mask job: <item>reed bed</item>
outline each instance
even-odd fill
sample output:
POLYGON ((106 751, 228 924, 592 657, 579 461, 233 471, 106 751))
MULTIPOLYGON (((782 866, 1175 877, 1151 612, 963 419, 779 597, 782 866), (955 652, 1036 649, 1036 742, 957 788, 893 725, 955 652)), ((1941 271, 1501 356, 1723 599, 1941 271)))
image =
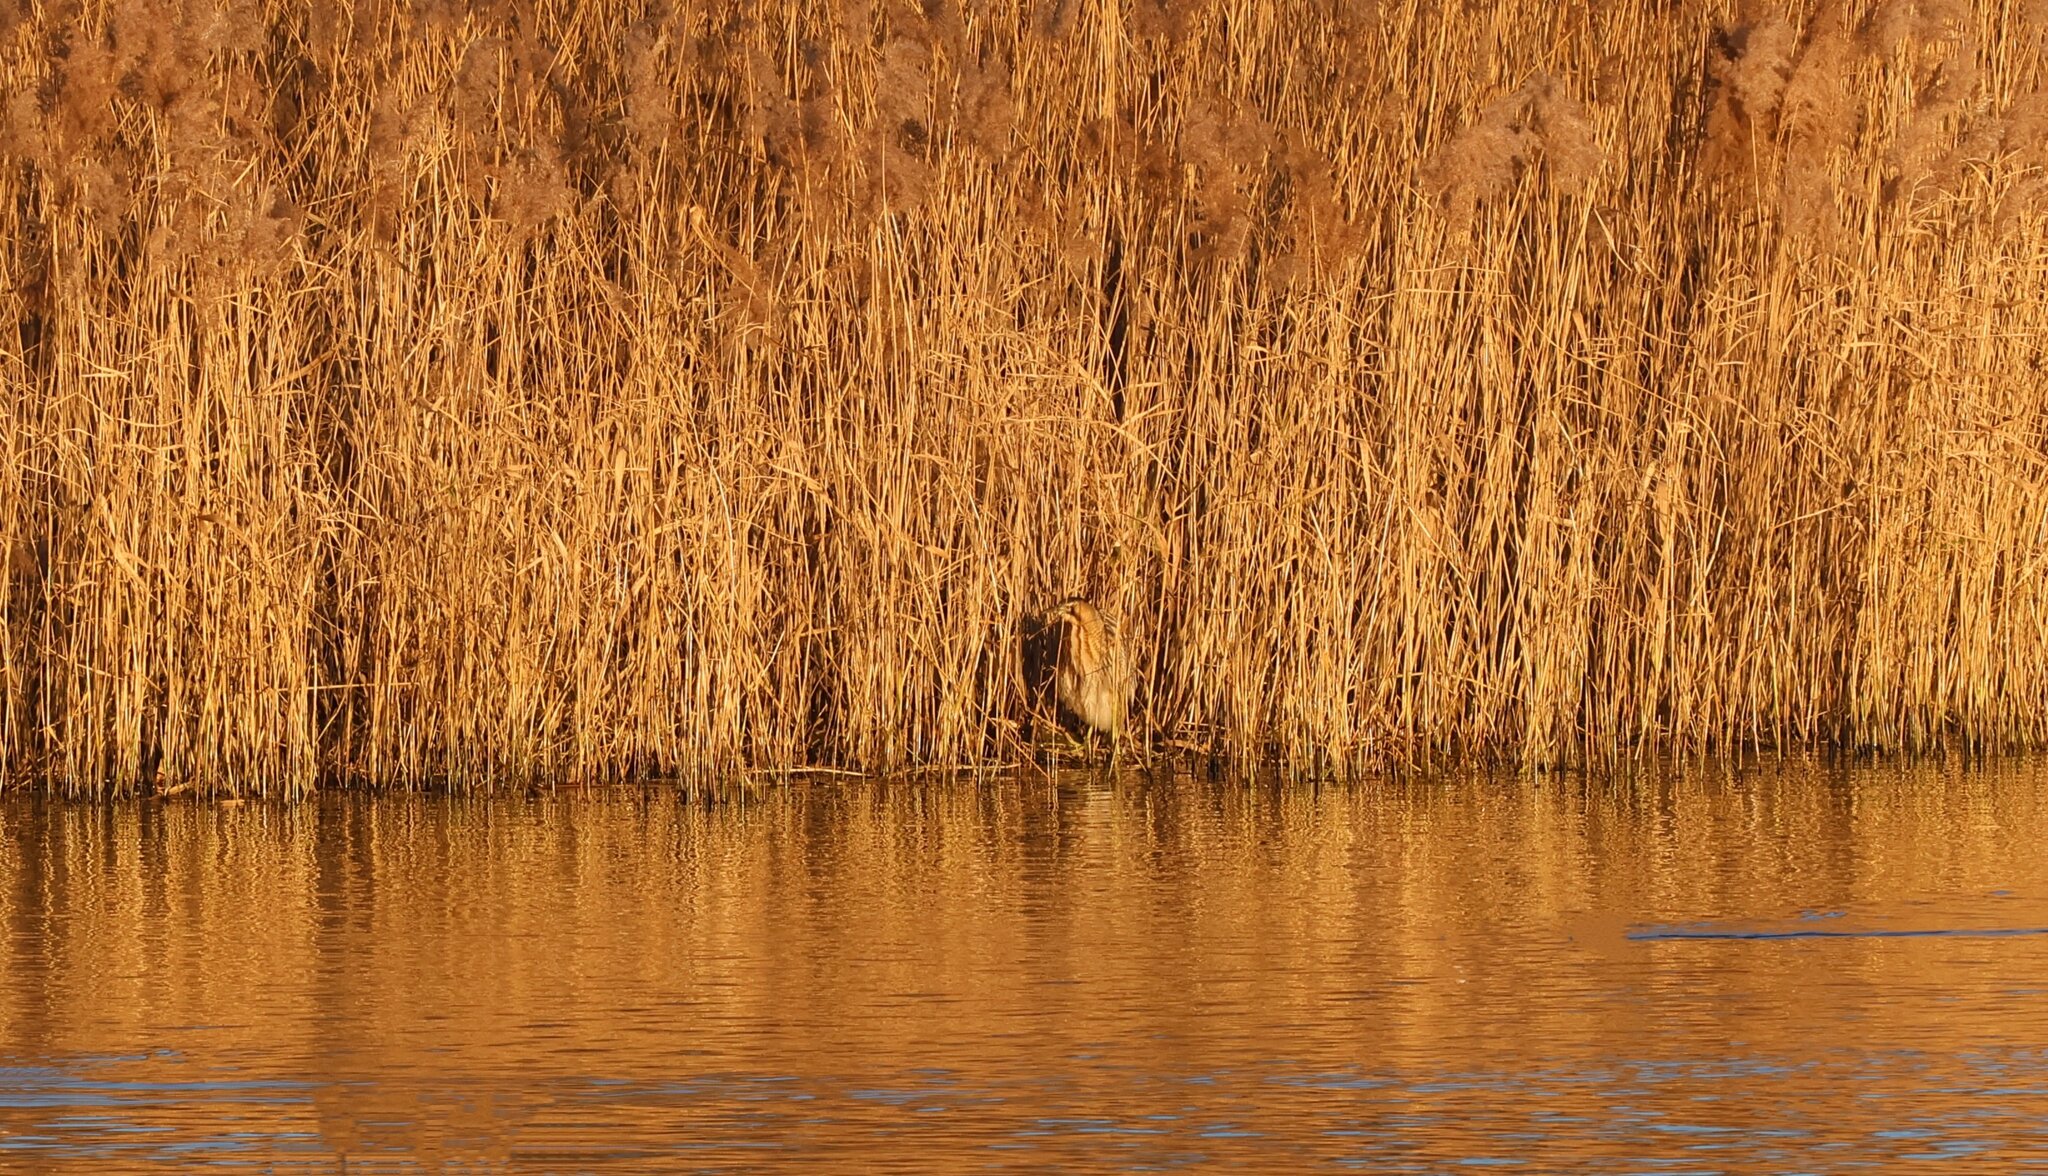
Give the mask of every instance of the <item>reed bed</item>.
POLYGON ((1071 593, 1097 597, 1138 651, 1135 734, 1153 747, 1341 773, 1457 756, 1541 765, 1810 744, 1878 751, 2035 746, 2048 734, 2048 224, 2048 6, 2003 0, 1793 4, 1221 0, 451 4, 3 0, 0 13, 0 647, 0 781, 86 794, 191 788, 286 795, 334 783, 487 786, 831 766, 875 771, 1013 763, 1031 712, 1018 666, 1022 618, 1071 593))

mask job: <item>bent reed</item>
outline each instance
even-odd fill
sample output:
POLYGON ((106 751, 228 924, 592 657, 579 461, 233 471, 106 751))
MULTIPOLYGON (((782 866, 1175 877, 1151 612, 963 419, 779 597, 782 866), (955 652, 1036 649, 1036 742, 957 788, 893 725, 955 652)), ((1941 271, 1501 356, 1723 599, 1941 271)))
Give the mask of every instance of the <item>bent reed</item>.
POLYGON ((0 781, 87 795, 186 788, 289 795, 330 783, 479 787, 773 769, 1001 765, 1022 757, 1019 620, 1079 591, 1121 618, 1138 678, 1132 719, 1154 744, 1338 773, 1461 755, 1541 765, 1813 743, 1873 750, 2036 746, 2048 732, 2047 7, 2013 0, 1793 4, 1217 0, 794 0, 669 4, 0 0, 0 781))

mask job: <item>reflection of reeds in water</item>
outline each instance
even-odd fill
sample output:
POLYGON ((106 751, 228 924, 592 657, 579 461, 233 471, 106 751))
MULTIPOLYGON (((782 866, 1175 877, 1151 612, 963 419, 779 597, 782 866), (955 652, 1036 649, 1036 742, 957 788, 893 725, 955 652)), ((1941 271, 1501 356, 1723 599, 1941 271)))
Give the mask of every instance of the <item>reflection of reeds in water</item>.
POLYGON ((291 790, 338 778, 420 783, 1000 760, 1027 712, 1009 617, 1060 583, 1146 584, 1147 710, 1168 740, 1358 768, 1450 751, 1564 762, 1640 744, 1690 751, 1819 738, 1878 748, 2037 742, 2048 718, 2041 356, 2048 325, 2041 37, 2011 5, 1796 5, 1718 26, 1718 6, 1498 4, 1448 25, 1411 0, 1375 7, 1212 0, 1188 6, 747 5, 646 17, 607 7, 95 3, 22 8, 0 31, 0 390, 0 779, 291 790))
MULTIPOLYGON (((1291 1074, 1332 1072, 1304 1047, 1372 1071, 1398 1056, 1411 1074, 1546 1071, 1569 1080, 1520 1106, 1538 1123, 1571 1109, 1607 1115, 1612 1089, 1582 1078, 1654 1038, 1671 1057, 1720 1057, 1738 1020, 1747 1056, 1800 1058, 1832 1049, 1851 1026, 1865 1052, 1925 1057, 2011 1029, 2014 1002, 1990 979, 2026 971, 2028 942, 1998 945, 1995 968, 1966 941, 1867 941, 1704 951, 1623 941, 1628 925, 1693 912, 1795 912, 1815 901, 1870 917, 1927 917, 1942 895, 1988 925, 2038 926, 2048 793, 2025 765, 1959 774, 1934 765, 1918 771, 1805 769, 1529 789, 1473 778, 1349 787, 1136 782, 1055 790, 1027 774, 960 788, 868 784, 771 790, 745 805, 704 806, 667 791, 528 801, 336 798, 304 806, 167 804, 0 811, 0 908, 21 932, 0 937, 0 1035, 24 1066, 91 1060, 90 1096, 134 1097, 116 1109, 170 1148, 248 1126, 252 1098, 272 1098, 242 1154, 254 1163, 303 1161, 309 1144, 384 1156, 430 1143, 562 1156, 571 1124, 598 1124, 612 1150, 691 1139, 695 1157, 744 1168, 760 1155, 761 1103, 674 1081, 676 994, 689 995, 691 1041, 733 1072, 787 1075, 809 1095, 942 1065, 953 1079, 1014 1080, 1015 1114, 965 1117, 980 1131, 1012 1125, 1043 1151, 1043 1118, 1077 1102, 1179 1114, 1188 1083, 1132 1083, 1130 1073, 1188 1073, 1190 1038, 1227 1023, 1230 1058, 1284 1058, 1291 1074), (566 1116, 551 1084, 588 1090, 587 1074, 647 1075, 673 1102, 623 1095, 566 1116), (227 1067, 293 1075, 307 1084, 270 1092, 204 1082, 172 1101, 156 1085, 227 1067), (1119 1066, 1073 1067, 1073 1055, 1120 1041, 1119 1066), (1050 1072, 1093 1086, 1028 1083, 1050 1072), (1620 987, 1655 999, 1611 1000, 1620 987)), ((1328 1090, 1257 1082, 1238 1106, 1263 1149, 1331 1106, 1328 1090), (1265 1086, 1316 1102, 1275 1106, 1265 1086)), ((1717 1068, 1663 1097, 1674 1117, 1712 1112, 1747 1131, 1756 1107, 1694 1102, 1736 1080, 1717 1068)), ((14 1098, 0 1112, 12 1140, 61 1139, 56 1108, 14 1098)), ((1798 1114, 1840 1095, 1839 1067, 1784 1066, 1798 1114)), ((811 1122, 843 1152, 874 1117, 789 1114, 775 1131, 811 1122)), ((1469 1135, 1413 1131, 1452 1168, 1469 1135)), ((1892 1127, 1897 1100, 1856 1099, 1843 1105, 1892 1127)), ((1925 1095, 1927 1069, 1900 1074, 1901 1101, 1925 1095)))

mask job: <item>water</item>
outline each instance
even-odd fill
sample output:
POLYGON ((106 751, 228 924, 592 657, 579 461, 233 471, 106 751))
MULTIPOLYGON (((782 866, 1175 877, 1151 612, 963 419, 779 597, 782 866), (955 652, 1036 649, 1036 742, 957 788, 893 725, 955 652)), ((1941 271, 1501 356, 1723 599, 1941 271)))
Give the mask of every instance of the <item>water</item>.
POLYGON ((1153 1170, 1212 1165, 1271 1170, 1705 1172, 2048 1166, 2048 774, 2023 766, 1966 771, 1785 769, 1608 784, 1479 780, 1331 788, 1123 782, 799 785, 709 807, 661 793, 494 800, 329 797, 300 806, 0 804, 0 1170, 488 1171, 1153 1170))

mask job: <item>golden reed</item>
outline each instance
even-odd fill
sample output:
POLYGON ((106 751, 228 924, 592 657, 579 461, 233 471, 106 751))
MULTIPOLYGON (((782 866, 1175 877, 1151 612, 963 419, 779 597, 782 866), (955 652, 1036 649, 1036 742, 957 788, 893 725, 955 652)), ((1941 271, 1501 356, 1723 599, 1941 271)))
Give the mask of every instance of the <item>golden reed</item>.
POLYGON ((0 781, 92 794, 154 788, 293 793, 328 782, 470 786, 791 768, 1001 765, 1023 756, 1022 620, 1077 592, 1118 617, 1133 654, 1132 730, 1152 744, 1340 772, 1456 755, 1542 764, 1809 742, 1875 749, 2035 745, 2048 729, 2047 11, 2015 0, 1797 4, 1076 0, 651 4, 0 2, 0 781))

